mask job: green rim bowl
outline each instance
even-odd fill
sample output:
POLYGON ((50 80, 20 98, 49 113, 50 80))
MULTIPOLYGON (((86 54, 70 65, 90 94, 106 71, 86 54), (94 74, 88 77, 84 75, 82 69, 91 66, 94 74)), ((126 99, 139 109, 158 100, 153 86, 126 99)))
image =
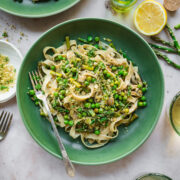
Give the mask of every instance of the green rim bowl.
POLYGON ((170 122, 172 126, 176 133, 180 136, 180 132, 179 123, 177 124, 178 123, 174 122, 173 115, 173 109, 176 104, 180 102, 180 92, 178 92, 174 97, 170 105, 169 112, 169 116, 170 122))
POLYGON ((0 10, 2 10, 8 13, 18 16, 30 18, 36 18, 45 17, 57 14, 66 10, 70 8, 79 2, 81 0, 58 0, 60 1, 51 0, 43 2, 36 3, 32 3, 31 0, 24 0, 22 3, 16 2, 13 0, 0 0, 0 10))
POLYGON ((149 180, 151 179, 154 180, 152 179, 157 180, 173 180, 165 175, 157 173, 150 173, 145 175, 144 175, 136 179, 137 180, 149 180))
POLYGON ((86 165, 96 165, 109 163, 124 157, 136 150, 146 140, 153 130, 158 120, 162 108, 164 96, 164 82, 162 72, 156 57, 149 45, 140 36, 130 29, 122 25, 103 19, 90 18, 84 19, 77 19, 65 22, 52 28, 43 34, 34 44, 30 49, 23 61, 19 74, 17 86, 17 100, 22 119, 28 131, 38 144, 46 150, 57 157, 61 158, 57 142, 50 124, 47 120, 40 116, 39 108, 34 105, 27 93, 28 87, 32 87, 31 86, 27 73, 37 68, 38 61, 44 60, 42 51, 45 46, 52 46, 57 47, 61 45, 66 35, 69 35, 71 39, 77 39, 78 37, 87 38, 88 35, 97 36, 101 38, 106 37, 112 39, 117 49, 121 48, 127 51, 128 55, 139 68, 140 75, 148 83, 149 87, 146 93, 147 101, 148 105, 147 108, 141 109, 137 111, 139 118, 128 126, 128 133, 126 128, 122 127, 119 127, 119 136, 115 139, 111 141, 106 145, 100 148, 94 149, 89 149, 83 146, 80 139, 72 139, 63 129, 59 128, 59 132, 62 138, 69 157, 74 163, 86 165))

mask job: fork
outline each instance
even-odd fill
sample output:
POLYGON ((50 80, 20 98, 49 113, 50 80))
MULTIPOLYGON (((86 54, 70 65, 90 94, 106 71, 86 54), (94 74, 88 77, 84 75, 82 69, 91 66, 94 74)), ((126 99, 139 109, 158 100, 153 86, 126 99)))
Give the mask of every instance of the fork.
MULTIPOLYGON (((35 92, 35 94, 39 100, 41 100, 45 108, 47 113, 52 126, 54 132, 58 142, 59 148, 61 152, 63 160, 67 174, 72 177, 75 175, 75 169, 72 163, 69 158, 64 146, 62 142, 62 140, 59 134, 53 118, 51 114, 50 110, 47 103, 46 97, 39 88, 35 87, 39 84, 42 85, 42 76, 38 69, 38 73, 37 71, 30 73, 29 71, 29 77, 32 85, 35 92), (36 80, 36 76, 39 77, 40 81, 36 80)), ((42 105, 40 102, 40 107, 42 107, 42 105)))
POLYGON ((9 112, 9 113, 3 111, 0 116, 0 141, 2 141, 6 136, 10 125, 12 120, 13 114, 9 112))

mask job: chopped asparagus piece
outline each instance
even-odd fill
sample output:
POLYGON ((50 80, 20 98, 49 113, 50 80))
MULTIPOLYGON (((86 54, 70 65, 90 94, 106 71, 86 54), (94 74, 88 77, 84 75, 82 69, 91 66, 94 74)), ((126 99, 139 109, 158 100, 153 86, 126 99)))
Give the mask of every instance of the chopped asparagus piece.
POLYGON ((151 39, 164 45, 174 48, 174 44, 170 42, 164 40, 156 36, 151 36, 151 39))
POLYGON ((180 46, 172 30, 168 24, 167 23, 166 27, 173 41, 174 45, 174 46, 178 51, 180 54, 180 46))
POLYGON ((174 26, 174 29, 177 29, 175 30, 180 29, 180 24, 176 24, 178 25, 174 26))
POLYGON ((177 64, 170 60, 168 57, 157 50, 155 49, 153 49, 156 55, 164 60, 170 65, 177 69, 180 69, 180 65, 177 64))
MULTIPOLYGON (((171 53, 178 53, 178 51, 174 49, 162 46, 150 43, 149 44, 150 46, 154 48, 158 49, 171 53)), ((180 54, 180 53, 179 52, 179 54, 180 54)))

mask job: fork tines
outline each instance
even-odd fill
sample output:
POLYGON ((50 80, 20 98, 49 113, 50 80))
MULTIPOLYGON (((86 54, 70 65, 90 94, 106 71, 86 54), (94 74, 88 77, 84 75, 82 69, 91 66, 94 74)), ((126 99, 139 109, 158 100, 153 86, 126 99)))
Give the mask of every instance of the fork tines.
POLYGON ((30 72, 29 73, 29 77, 34 90, 35 92, 36 90, 36 85, 41 84, 42 86, 42 81, 41 83, 42 79, 42 76, 40 72, 38 71, 39 72, 36 71, 32 72, 34 71, 30 72), (38 76, 38 80, 37 78, 38 76))
POLYGON ((8 130, 12 120, 13 116, 13 114, 9 112, 10 113, 6 112, 3 111, 0 116, 0 133, 3 137, 3 134, 5 136, 8 130))

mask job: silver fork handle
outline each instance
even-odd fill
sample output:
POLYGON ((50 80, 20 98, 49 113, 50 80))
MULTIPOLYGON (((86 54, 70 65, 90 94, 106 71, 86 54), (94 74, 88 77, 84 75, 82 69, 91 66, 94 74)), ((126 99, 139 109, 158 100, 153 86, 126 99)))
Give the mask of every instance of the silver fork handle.
POLYGON ((48 116, 52 125, 54 132, 58 142, 59 148, 60 148, 63 160, 67 174, 72 177, 75 175, 75 169, 73 165, 68 156, 63 144, 62 141, 61 137, 60 137, 57 129, 52 116, 50 112, 49 108, 45 100, 43 100, 43 103, 48 114, 48 116))

